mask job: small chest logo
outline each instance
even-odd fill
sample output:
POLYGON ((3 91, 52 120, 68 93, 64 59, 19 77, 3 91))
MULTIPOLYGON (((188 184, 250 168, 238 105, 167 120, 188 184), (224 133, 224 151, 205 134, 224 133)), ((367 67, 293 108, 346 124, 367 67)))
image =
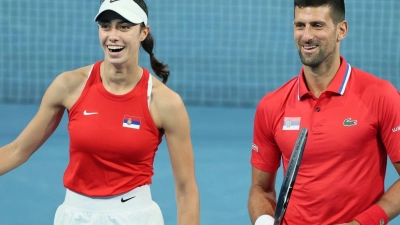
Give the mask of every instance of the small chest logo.
POLYGON ((128 128, 136 129, 140 129, 141 122, 141 118, 139 117, 125 115, 124 117, 122 126, 128 128))
POLYGON ((86 116, 98 114, 98 112, 87 112, 87 110, 86 110, 82 113, 86 116))
POLYGON ((353 120, 350 118, 348 118, 344 120, 343 123, 344 126, 356 126, 357 124, 357 120, 353 120))
POLYGON ((298 130, 300 129, 300 125, 301 117, 284 117, 282 130, 298 130))

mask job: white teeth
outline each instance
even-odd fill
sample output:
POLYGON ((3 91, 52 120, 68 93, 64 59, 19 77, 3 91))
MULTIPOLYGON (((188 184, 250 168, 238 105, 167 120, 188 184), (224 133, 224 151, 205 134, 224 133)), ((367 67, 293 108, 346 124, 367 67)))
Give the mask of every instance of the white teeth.
POLYGON ((304 48, 308 50, 311 49, 316 48, 316 46, 304 46, 304 48))
POLYGON ((108 46, 109 49, 114 50, 123 49, 123 46, 108 46))

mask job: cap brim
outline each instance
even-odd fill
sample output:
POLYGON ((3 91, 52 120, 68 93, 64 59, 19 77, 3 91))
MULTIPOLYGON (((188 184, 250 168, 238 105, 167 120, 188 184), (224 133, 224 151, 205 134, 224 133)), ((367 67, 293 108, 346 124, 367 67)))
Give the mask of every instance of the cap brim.
POLYGON ((104 1, 100 7, 99 11, 95 17, 94 20, 97 22, 100 15, 104 12, 108 10, 112 11, 118 14, 124 18, 128 21, 133 23, 138 24, 143 22, 146 26, 147 24, 147 15, 143 9, 134 1, 130 0, 119 0, 117 1, 104 1))
POLYGON ((124 9, 119 8, 115 9, 116 8, 112 9, 106 9, 99 11, 94 20, 96 22, 97 22, 99 18, 102 13, 109 10, 114 12, 118 14, 124 18, 128 21, 136 24, 140 24, 140 23, 144 22, 143 18, 137 15, 132 13, 131 11, 124 9))

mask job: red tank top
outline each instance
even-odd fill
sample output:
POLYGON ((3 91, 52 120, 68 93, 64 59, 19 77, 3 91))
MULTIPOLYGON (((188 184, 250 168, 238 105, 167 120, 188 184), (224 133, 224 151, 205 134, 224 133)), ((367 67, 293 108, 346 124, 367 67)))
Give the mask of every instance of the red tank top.
POLYGON ((68 129, 70 136, 70 160, 64 175, 64 186, 72 191, 90 196, 110 196, 123 193, 145 184, 150 184, 153 173, 153 162, 158 146, 161 142, 163 133, 158 130, 151 117, 148 104, 148 86, 148 81, 151 76, 147 70, 143 69, 143 75, 136 87, 128 93, 123 95, 115 95, 108 92, 102 84, 100 76, 100 68, 101 62, 96 62, 93 67, 82 94, 68 113, 69 120, 68 129))

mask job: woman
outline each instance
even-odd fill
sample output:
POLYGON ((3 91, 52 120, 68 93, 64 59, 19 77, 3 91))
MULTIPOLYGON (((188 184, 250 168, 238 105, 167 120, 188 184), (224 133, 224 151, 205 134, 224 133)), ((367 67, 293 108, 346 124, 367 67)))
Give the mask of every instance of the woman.
POLYGON ((152 201, 150 187, 153 170, 153 162, 156 151, 165 134, 174 175, 178 213, 178 224, 199 225, 199 195, 195 178, 189 119, 184 105, 180 96, 165 85, 169 75, 166 65, 158 61, 153 54, 153 41, 147 21, 147 7, 143 0, 106 0, 102 4, 94 20, 98 22, 100 44, 104 52, 104 60, 88 66, 60 74, 49 87, 43 97, 41 105, 35 117, 14 141, 0 149, 0 175, 12 170, 26 161, 49 137, 57 127, 66 108, 69 120, 68 128, 70 136, 70 161, 64 175, 64 185, 67 189, 64 203, 57 210, 54 225, 102 224, 129 224, 160 225, 164 224, 161 212, 158 205, 152 201), (145 69, 139 66, 138 62, 140 45, 149 54, 153 71, 161 78, 162 82, 155 78, 145 69))

